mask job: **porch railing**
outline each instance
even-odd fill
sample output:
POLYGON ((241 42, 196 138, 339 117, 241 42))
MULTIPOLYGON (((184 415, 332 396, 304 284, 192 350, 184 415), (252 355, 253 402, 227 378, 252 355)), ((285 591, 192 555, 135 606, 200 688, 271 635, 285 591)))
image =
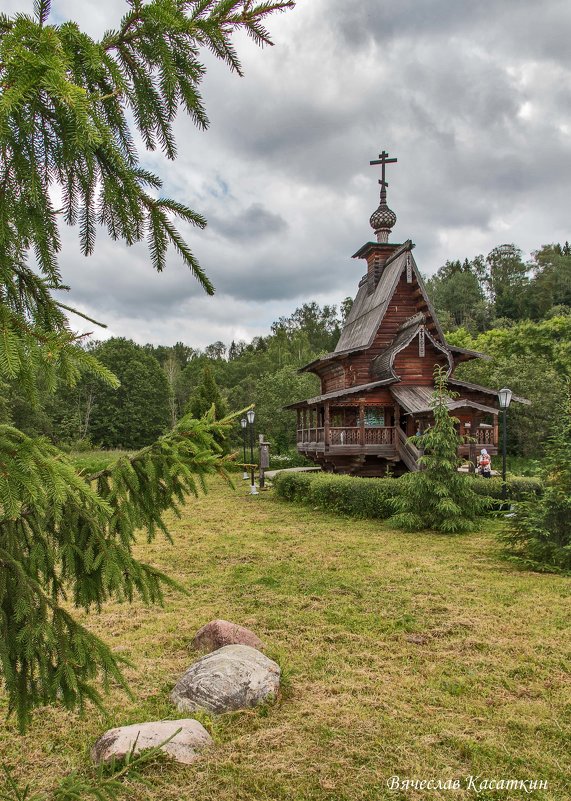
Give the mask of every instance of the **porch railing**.
POLYGON ((494 430, 491 426, 490 428, 480 428, 476 429, 476 440, 478 445, 487 445, 494 446, 498 444, 494 439, 494 430))
MULTIPOLYGON (((362 430, 359 426, 345 427, 329 427, 327 444, 335 447, 344 446, 358 446, 362 443, 361 434, 363 435, 363 444, 367 446, 395 445, 395 427, 366 427, 362 430)), ((325 428, 313 428, 297 429, 297 444, 325 444, 325 428)))
POLYGON ((360 445, 360 427, 330 427, 329 432, 329 444, 333 446, 337 446, 360 445))
POLYGON ((364 429, 365 437, 365 445, 395 445, 395 427, 367 427, 364 429))

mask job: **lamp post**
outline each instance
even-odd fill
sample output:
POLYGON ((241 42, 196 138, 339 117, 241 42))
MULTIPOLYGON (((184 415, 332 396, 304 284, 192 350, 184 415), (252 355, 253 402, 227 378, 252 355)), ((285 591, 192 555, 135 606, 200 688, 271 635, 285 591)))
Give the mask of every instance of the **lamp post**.
POLYGON ((254 427, 255 413, 253 409, 251 409, 246 413, 247 421, 250 427, 250 442, 251 472, 251 483, 250 494, 255 495, 259 494, 255 484, 254 459, 254 455, 253 451, 254 447, 254 427))
POLYGON ((508 388, 503 388, 498 393, 499 406, 502 411, 502 499, 505 503, 507 496, 506 473, 507 430, 507 418, 506 413, 512 398, 512 391, 508 388))
MULTIPOLYGON (((246 445, 247 433, 246 431, 248 422, 245 416, 240 421, 241 426, 242 430, 243 448, 243 457, 244 465, 246 464, 246 445)), ((247 472, 245 465, 244 467, 243 480, 247 480, 249 477, 248 470, 247 472)))

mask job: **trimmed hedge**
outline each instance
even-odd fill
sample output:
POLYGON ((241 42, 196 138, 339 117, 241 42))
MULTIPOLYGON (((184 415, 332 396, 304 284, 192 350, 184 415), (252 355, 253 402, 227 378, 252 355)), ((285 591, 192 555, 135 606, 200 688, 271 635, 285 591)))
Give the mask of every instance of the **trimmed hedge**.
MULTIPOLYGON (((285 500, 307 503, 325 510, 358 518, 388 519, 395 511, 392 499, 403 491, 404 485, 396 478, 363 478, 325 473, 284 472, 276 474, 273 483, 277 496, 285 500)), ((536 478, 509 477, 507 482, 508 486, 508 499, 519 500, 531 494, 541 494, 542 483, 536 478)), ((473 489, 480 494, 496 499, 502 499, 502 480, 496 477, 487 479, 473 476, 473 489)))

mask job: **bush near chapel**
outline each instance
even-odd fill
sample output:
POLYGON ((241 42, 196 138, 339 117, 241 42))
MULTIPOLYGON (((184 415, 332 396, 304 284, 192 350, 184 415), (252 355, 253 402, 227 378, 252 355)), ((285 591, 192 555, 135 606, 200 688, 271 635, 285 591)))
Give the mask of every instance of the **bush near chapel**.
MULTIPOLYGON (((361 519, 388 519, 396 510, 395 499, 405 491, 405 483, 396 478, 365 478, 316 472, 298 473, 285 471, 276 475, 273 481, 276 494, 281 500, 300 502, 331 512, 361 519)), ((542 493, 542 483, 538 478, 518 477, 507 477, 507 492, 509 500, 523 500, 531 495, 538 496, 542 493)), ((500 478, 484 479, 477 476, 466 476, 466 480, 471 482, 470 486, 474 492, 493 501, 502 499, 502 482, 500 478)))

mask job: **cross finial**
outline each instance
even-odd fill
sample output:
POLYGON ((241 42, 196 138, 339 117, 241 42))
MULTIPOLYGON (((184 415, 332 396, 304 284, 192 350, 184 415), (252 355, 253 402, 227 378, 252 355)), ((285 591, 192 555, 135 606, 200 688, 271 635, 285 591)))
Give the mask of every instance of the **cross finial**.
POLYGON ((384 149, 379 156, 378 160, 369 161, 371 166, 380 164, 382 168, 382 175, 381 180, 378 181, 381 186, 381 197, 386 196, 386 188, 388 184, 385 179, 385 170, 386 164, 392 163, 396 163, 398 161, 397 158, 389 158, 389 154, 384 149))
POLYGON ((388 237, 397 220, 395 213, 388 206, 386 200, 388 183, 385 179, 385 173, 386 165, 397 162, 397 158, 389 158, 389 153, 384 150, 379 154, 378 160, 374 160, 369 163, 372 165, 381 165, 382 169, 382 176, 378 183, 381 185, 380 200, 380 205, 370 218, 370 224, 377 236, 378 243, 384 243, 388 242, 388 237))

